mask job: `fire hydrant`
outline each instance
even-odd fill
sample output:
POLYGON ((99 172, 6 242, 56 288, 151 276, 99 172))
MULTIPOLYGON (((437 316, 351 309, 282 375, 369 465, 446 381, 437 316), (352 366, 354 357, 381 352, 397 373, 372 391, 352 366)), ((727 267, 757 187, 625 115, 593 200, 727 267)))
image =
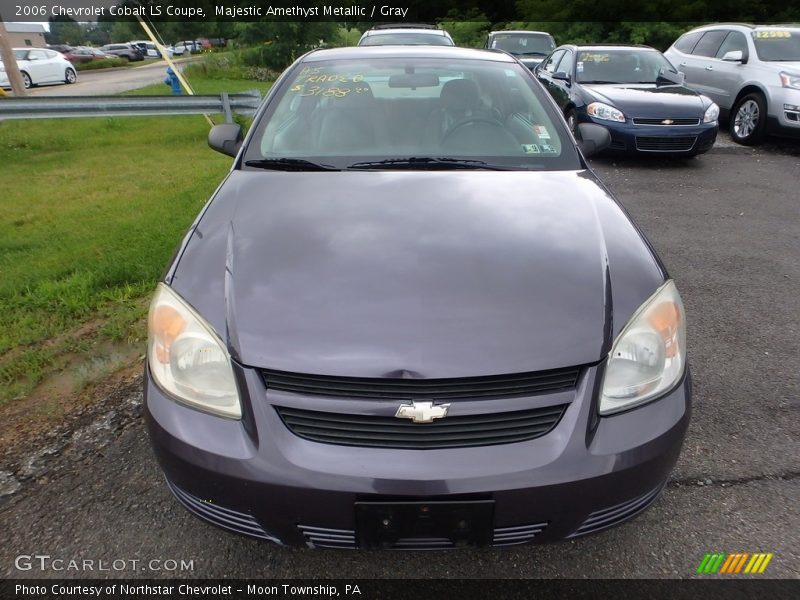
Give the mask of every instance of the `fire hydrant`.
POLYGON ((182 95, 181 85, 179 80, 177 76, 171 67, 167 67, 167 75, 163 82, 171 87, 171 91, 173 95, 182 95))

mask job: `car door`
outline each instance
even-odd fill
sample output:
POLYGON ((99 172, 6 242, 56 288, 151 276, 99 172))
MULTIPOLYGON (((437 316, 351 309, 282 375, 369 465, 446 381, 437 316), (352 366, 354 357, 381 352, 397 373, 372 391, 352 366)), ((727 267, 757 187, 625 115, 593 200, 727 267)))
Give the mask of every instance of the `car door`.
POLYGON ((551 93, 559 106, 563 110, 570 102, 572 93, 574 86, 574 77, 575 57, 572 50, 567 48, 558 64, 553 75, 566 76, 567 80, 561 79, 551 76, 551 93))
POLYGON ((557 49, 547 58, 543 61, 536 71, 537 77, 554 99, 558 102, 557 91, 557 87, 554 83, 552 76, 555 72, 557 66, 566 51, 565 49, 557 49))
POLYGON ((34 84, 44 83, 52 81, 52 64, 48 64, 47 58, 43 50, 29 50, 27 57, 27 70, 34 84))
POLYGON ((711 81, 709 77, 717 62, 716 55, 722 43, 730 31, 722 29, 707 30, 694 47, 691 54, 691 58, 687 60, 683 70, 688 86, 715 99, 716 94, 713 90, 711 81))

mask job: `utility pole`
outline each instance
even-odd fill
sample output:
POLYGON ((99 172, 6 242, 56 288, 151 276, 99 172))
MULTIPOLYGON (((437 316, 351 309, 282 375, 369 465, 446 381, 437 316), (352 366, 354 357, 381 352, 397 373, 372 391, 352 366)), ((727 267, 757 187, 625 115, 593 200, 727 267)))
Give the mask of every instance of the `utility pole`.
POLYGON ((0 58, 4 66, 12 88, 12 90, 15 96, 21 97, 26 95, 24 84, 8 37, 4 22, 0 19, 0 58))

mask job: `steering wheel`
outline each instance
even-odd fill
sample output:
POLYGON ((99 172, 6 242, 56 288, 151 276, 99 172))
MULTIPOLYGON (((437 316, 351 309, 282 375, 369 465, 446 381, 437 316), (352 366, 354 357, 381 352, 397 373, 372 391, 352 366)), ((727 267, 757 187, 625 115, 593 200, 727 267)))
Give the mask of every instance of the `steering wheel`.
POLYGON ((444 133, 441 139, 441 143, 444 144, 454 133, 468 125, 471 125, 477 123, 483 123, 504 129, 502 123, 496 119, 491 117, 478 115, 464 118, 453 125, 444 133))

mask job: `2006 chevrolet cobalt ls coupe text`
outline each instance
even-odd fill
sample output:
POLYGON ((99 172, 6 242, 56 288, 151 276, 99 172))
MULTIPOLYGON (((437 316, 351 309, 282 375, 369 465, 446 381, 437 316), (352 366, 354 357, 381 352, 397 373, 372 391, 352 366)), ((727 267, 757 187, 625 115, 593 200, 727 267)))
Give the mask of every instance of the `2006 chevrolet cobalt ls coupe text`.
POLYGON ((679 294, 649 243, 588 167, 584 156, 609 144, 608 131, 596 124, 579 124, 576 142, 546 91, 517 59, 499 52, 434 47, 380 47, 315 51, 301 58, 277 80, 244 141, 236 124, 217 125, 209 135, 210 146, 236 157, 233 168, 188 232, 154 297, 150 311, 145 413, 153 446, 173 494, 192 513, 227 530, 280 543, 342 548, 444 548, 467 544, 506 545, 579 536, 620 523, 645 509, 657 498, 679 453, 691 412, 684 311, 679 294))

